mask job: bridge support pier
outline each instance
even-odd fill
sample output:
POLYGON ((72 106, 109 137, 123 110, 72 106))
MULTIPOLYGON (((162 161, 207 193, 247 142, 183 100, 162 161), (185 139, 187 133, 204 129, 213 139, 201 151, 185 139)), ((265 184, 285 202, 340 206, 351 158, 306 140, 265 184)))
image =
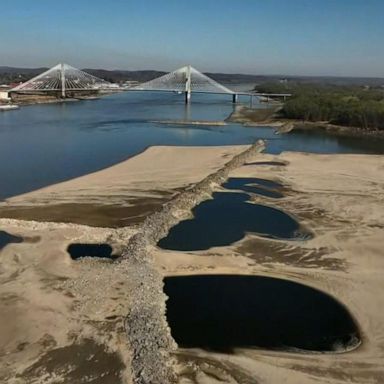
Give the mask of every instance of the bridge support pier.
POLYGON ((237 103, 238 99, 238 95, 237 94, 233 94, 232 97, 232 101, 233 103, 237 103))
POLYGON ((185 104, 189 104, 191 100, 191 93, 190 91, 186 91, 185 94, 185 104))
POLYGON ((65 80, 65 71, 64 64, 61 64, 60 70, 61 86, 61 97, 64 99, 66 97, 65 80))

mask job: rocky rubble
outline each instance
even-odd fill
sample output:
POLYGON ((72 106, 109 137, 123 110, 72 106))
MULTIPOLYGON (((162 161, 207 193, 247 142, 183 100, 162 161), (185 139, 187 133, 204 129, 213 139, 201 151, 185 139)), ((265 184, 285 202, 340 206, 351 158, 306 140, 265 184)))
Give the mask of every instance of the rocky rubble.
POLYGON ((202 201, 210 197, 215 185, 223 183, 227 178, 230 171, 242 165, 253 156, 264 149, 264 142, 258 141, 246 150, 232 158, 223 168, 207 177, 197 184, 178 195, 172 200, 164 205, 162 210, 148 217, 141 227, 138 233, 131 237, 122 253, 120 268, 125 268, 127 278, 131 279, 135 287, 130 309, 125 322, 128 339, 132 352, 132 376, 135 384, 163 384, 175 382, 176 378, 170 353, 178 347, 172 338, 166 319, 165 313, 166 309, 165 304, 167 298, 163 291, 163 278, 155 268, 151 254, 151 248, 163 237, 168 233, 169 229, 180 221, 180 212, 189 213, 191 209, 202 201))

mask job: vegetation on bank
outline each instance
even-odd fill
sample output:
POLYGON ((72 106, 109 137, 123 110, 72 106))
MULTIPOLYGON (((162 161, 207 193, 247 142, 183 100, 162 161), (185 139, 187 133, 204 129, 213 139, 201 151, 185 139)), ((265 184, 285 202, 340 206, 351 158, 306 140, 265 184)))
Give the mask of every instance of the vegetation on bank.
POLYGON ((328 84, 305 84, 285 82, 277 83, 264 84, 256 87, 258 92, 273 93, 291 93, 292 95, 286 102, 280 111, 280 118, 296 119, 313 122, 325 122, 336 125, 358 127, 367 130, 384 130, 384 88, 380 86, 371 87, 367 86, 347 85, 340 86, 328 84))

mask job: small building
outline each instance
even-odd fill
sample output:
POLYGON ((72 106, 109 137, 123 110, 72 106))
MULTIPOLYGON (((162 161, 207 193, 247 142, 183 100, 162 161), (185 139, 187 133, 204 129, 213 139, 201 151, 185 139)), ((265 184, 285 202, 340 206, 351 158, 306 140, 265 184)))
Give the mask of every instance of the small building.
POLYGON ((0 85, 0 101, 9 101, 10 99, 9 91, 12 89, 9 86, 5 85, 0 85))

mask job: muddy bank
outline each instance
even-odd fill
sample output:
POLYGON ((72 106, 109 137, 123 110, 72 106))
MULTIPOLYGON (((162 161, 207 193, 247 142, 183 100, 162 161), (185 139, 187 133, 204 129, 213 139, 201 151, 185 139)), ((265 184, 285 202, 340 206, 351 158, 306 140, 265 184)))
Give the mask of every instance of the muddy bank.
POLYGON ((70 223, 86 225, 97 227, 104 227, 115 228, 138 224, 142 223, 148 215, 161 209, 163 203, 167 201, 174 195, 170 191, 168 199, 160 197, 155 198, 147 197, 126 199, 133 205, 128 206, 115 204, 100 204, 70 203, 28 206, 8 206, 0 207, 0 217, 13 219, 28 220, 32 220, 44 222, 55 222, 70 223))
POLYGON ((97 172, 21 195, 9 198, 0 203, 0 217, 27 220, 62 222, 88 225, 98 227, 110 227, 114 228, 141 224, 147 216, 160 210, 163 204, 169 201, 187 187, 198 182, 208 175, 220 169, 232 157, 245 150, 248 146, 221 146, 212 148, 204 147, 165 147, 151 147, 140 154, 121 163, 97 172))
POLYGON ((266 125, 270 126, 271 125, 281 126, 281 122, 277 120, 278 111, 282 108, 279 105, 279 107, 253 108, 249 108, 245 106, 241 105, 237 105, 234 110, 231 114, 226 120, 226 122, 245 124, 266 125))

